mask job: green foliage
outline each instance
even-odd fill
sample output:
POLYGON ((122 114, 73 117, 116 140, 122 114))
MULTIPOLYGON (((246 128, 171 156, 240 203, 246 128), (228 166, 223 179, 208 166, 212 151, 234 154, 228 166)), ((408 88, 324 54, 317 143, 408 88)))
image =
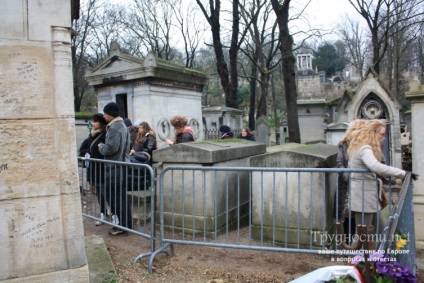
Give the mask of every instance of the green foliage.
POLYGON ((340 56, 336 49, 334 45, 326 41, 323 45, 321 45, 315 53, 315 57, 314 64, 320 71, 325 71, 327 77, 332 77, 337 71, 341 71, 345 68, 346 63, 345 59, 340 56))
POLYGON ((207 106, 214 106, 221 105, 225 104, 225 101, 221 88, 217 87, 216 88, 210 85, 209 84, 208 89, 207 89, 203 92, 202 99, 202 105, 207 106))
POLYGON ((102 283, 116 283, 120 282, 118 280, 118 278, 116 274, 115 271, 109 271, 109 273, 107 277, 102 280, 102 283))
POLYGON ((267 120, 270 126, 274 129, 275 129, 280 126, 281 123, 285 123, 287 121, 286 112, 283 112, 279 110, 277 110, 277 119, 279 124, 277 125, 275 125, 275 120, 274 113, 270 114, 267 118, 267 120))
POLYGON ((84 112, 75 112, 75 118, 78 119, 91 119, 91 117, 96 113, 86 111, 84 112))
POLYGON ((95 92, 93 88, 88 88, 84 93, 82 98, 81 105, 81 111, 97 112, 97 97, 95 92))

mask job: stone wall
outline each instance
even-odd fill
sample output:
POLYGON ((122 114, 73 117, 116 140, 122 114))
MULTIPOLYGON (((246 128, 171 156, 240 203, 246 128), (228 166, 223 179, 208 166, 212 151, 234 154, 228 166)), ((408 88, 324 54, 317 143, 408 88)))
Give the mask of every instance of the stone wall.
POLYGON ((413 197, 416 235, 417 247, 424 250, 424 230, 423 226, 424 218, 424 152, 421 147, 424 142, 424 137, 422 124, 424 120, 424 85, 420 85, 419 81, 415 80, 410 83, 410 90, 405 94, 407 99, 411 101, 411 129, 407 131, 412 132, 412 171, 420 175, 420 178, 414 182, 414 193, 413 197))
POLYGON ((70 1, 64 0, 25 1, 6 0, 2 2, 0 33, 0 187, 0 279, 9 282, 88 282, 88 273, 81 213, 77 166, 72 85, 72 65, 70 45, 71 36, 70 32, 71 20, 70 1))

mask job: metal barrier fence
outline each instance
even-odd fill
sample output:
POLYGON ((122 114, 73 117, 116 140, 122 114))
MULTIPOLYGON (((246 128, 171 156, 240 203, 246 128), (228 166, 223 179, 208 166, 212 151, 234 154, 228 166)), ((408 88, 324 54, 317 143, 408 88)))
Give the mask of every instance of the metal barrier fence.
MULTIPOLYGON (((359 173, 364 183, 364 174, 368 170, 356 169, 289 168, 217 167, 200 167, 195 166, 183 167, 172 166, 164 168, 159 177, 160 233, 161 247, 151 254, 148 268, 151 273, 154 259, 159 253, 174 254, 174 244, 180 244, 268 251, 308 253, 313 254, 353 255, 361 252, 356 250, 340 250, 340 243, 347 238, 345 234, 338 234, 335 223, 342 217, 337 213, 338 193, 338 173, 359 173), (335 215, 332 211, 336 205, 335 215)), ((390 199, 396 199, 397 194, 389 184, 388 193, 390 199)), ((388 209, 390 214, 399 210, 399 206, 393 206, 390 201, 388 209)), ((349 228, 348 235, 353 236, 356 232, 349 228)), ((410 179, 403 185, 408 188, 410 179)), ((377 222, 375 227, 381 227, 382 223, 377 222)), ((378 220, 384 212, 378 212, 378 220)), ((363 185, 361 194, 365 194, 363 185)), ((349 198, 349 207, 353 204, 349 198)), ((414 231, 402 231, 409 234, 414 231)), ((350 217, 348 223, 354 220, 350 217)), ((392 239, 383 239, 390 242, 392 239)))
POLYGON ((79 162, 80 186, 81 191, 82 213, 85 217, 96 220, 96 225, 107 224, 119 230, 136 234, 150 240, 150 250, 137 256, 134 260, 134 263, 141 258, 150 256, 156 248, 155 227, 155 175, 150 165, 85 158, 78 158, 79 162))

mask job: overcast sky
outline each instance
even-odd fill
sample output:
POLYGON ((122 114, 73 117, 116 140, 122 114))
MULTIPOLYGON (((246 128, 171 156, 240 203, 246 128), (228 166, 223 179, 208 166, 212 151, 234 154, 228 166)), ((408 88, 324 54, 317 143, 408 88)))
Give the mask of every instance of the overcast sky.
MULTIPOLYGON (((293 12, 289 13, 293 16, 295 14, 295 10, 302 8, 310 1, 310 3, 305 11, 311 26, 312 27, 329 30, 336 28, 347 16, 353 17, 359 21, 363 21, 363 20, 349 2, 348 0, 291 0, 291 8, 293 12)), ((222 7, 227 7, 227 9, 231 9, 231 0, 221 0, 222 7)), ((107 0, 113 4, 120 3, 130 3, 132 0, 107 0)), ((334 35, 327 35, 323 38, 326 40, 332 40, 337 37, 334 35)), ((297 25, 303 25, 302 21, 297 21, 297 25)))

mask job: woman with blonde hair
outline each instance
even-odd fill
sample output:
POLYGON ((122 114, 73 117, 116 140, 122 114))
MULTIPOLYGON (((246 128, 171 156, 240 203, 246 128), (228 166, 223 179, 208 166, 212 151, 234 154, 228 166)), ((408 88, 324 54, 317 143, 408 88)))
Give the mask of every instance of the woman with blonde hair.
POLYGON ((166 143, 169 145, 177 144, 182 143, 194 141, 194 134, 192 130, 189 126, 188 119, 185 117, 181 115, 176 115, 171 118, 170 122, 173 127, 174 125, 175 131, 175 138, 174 140, 166 139, 166 143))
MULTIPOLYGON (((384 177, 390 177, 405 178, 406 171, 382 163, 384 157, 381 144, 385 138, 386 130, 386 123, 382 120, 369 120, 366 124, 352 134, 347 151, 349 157, 348 168, 357 168, 368 169, 372 172, 366 173, 352 173, 350 182, 351 186, 351 209, 355 215, 355 220, 356 224, 365 224, 369 232, 374 232, 376 237, 383 232, 386 222, 379 211, 381 210, 380 199, 383 187, 378 186, 377 175, 384 177)), ((412 172, 411 179, 416 180, 418 176, 412 172)))
MULTIPOLYGON (((349 226, 349 221, 350 215, 348 211, 348 193, 349 173, 339 173, 338 184, 338 189, 335 195, 334 202, 334 207, 333 214, 334 218, 344 223, 344 229, 345 233, 348 232, 349 226)), ((361 119, 356 119, 350 123, 342 139, 338 144, 337 167, 340 168, 348 168, 348 159, 347 150, 348 146, 353 134, 357 131, 361 129, 367 122, 367 120, 361 119)), ((351 231, 354 231, 355 227, 355 221, 352 219, 350 223, 351 231)))

